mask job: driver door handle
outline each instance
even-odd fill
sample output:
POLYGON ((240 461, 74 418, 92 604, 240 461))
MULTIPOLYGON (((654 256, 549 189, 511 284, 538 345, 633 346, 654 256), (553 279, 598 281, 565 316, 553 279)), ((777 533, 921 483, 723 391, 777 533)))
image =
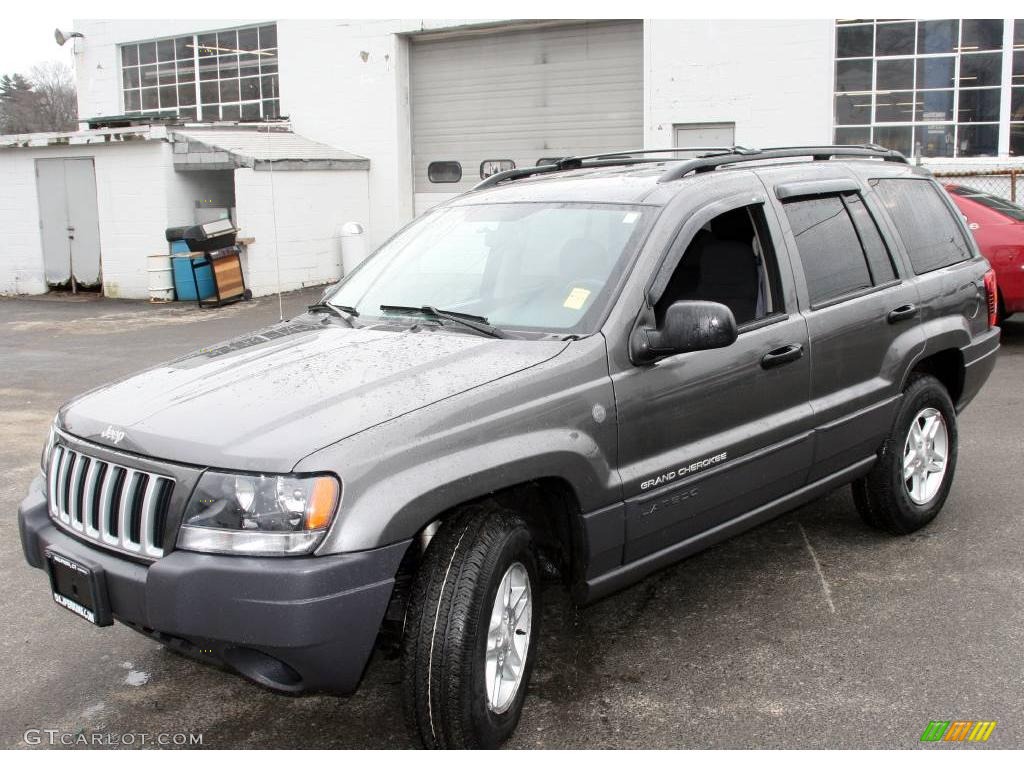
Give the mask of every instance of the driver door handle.
POLYGON ((914 304, 905 304, 890 311, 887 316, 888 323, 893 324, 905 320, 911 319, 918 314, 918 307, 914 304))
POLYGON ((803 345, 799 344, 788 344, 788 345, 775 349, 762 356, 761 363, 762 368, 767 369, 775 367, 799 360, 803 355, 803 345))

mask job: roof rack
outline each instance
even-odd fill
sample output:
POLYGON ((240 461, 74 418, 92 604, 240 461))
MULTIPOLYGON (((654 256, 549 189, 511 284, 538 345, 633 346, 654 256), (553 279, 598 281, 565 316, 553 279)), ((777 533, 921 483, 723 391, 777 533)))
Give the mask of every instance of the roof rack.
POLYGON ((641 156, 687 153, 704 153, 700 157, 749 153, 753 153, 759 151, 739 146, 713 146, 709 147, 682 147, 663 149, 640 149, 616 151, 580 156, 567 156, 549 164, 514 169, 498 173, 488 177, 474 186, 472 192, 492 187, 506 181, 511 181, 545 173, 583 168, 585 164, 589 168, 646 163, 663 162, 664 158, 656 157, 649 158, 641 156))
POLYGON ((692 159, 671 167, 658 179, 660 184, 680 179, 690 173, 711 171, 726 165, 763 160, 805 157, 809 156, 816 161, 827 160, 837 157, 877 158, 886 161, 910 164, 902 153, 873 144, 863 145, 823 145, 776 147, 726 155, 713 155, 692 159))
POLYGON ((819 145, 765 148, 759 149, 740 146, 720 147, 684 147, 665 149, 616 151, 590 155, 565 157, 553 164, 514 169, 495 174, 483 180, 473 187, 473 191, 487 189, 506 181, 512 181, 543 174, 567 170, 659 162, 664 162, 664 158, 635 157, 639 155, 657 155, 699 152, 703 154, 670 167, 657 181, 663 183, 677 180, 690 173, 711 171, 726 165, 763 160, 804 157, 810 156, 815 160, 826 160, 836 157, 878 158, 887 161, 909 164, 908 160, 898 151, 887 149, 876 144, 858 145, 819 145))

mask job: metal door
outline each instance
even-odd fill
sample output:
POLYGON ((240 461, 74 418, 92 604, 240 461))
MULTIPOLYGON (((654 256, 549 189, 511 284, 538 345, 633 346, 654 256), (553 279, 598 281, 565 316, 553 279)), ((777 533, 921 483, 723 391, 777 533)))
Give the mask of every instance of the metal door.
POLYGON ((94 165, 92 158, 51 158, 36 160, 37 186, 45 276, 49 286, 70 284, 72 288, 97 286, 101 282, 99 232, 94 165))
POLYGON ((536 27, 528 29, 481 32, 473 35, 423 35, 413 38, 410 54, 410 89, 414 183, 417 213, 479 183, 482 162, 486 160, 512 160, 518 168, 535 165, 539 159, 635 148, 643 145, 643 24, 638 21, 614 21, 536 27), (434 161, 458 161, 462 167, 462 181, 451 183, 431 182, 427 168, 434 161))

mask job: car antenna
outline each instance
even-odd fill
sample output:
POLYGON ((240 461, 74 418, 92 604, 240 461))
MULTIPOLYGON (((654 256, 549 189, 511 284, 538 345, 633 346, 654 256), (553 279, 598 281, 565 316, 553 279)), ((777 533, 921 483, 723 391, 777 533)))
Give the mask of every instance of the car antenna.
POLYGON ((281 279, 278 227, 274 178, 274 163, 271 151, 271 126, 268 121, 266 124, 268 166, 269 166, 269 183, 271 196, 274 236, 274 247, 277 289, 279 309, 279 321, 284 322, 282 287, 281 279))

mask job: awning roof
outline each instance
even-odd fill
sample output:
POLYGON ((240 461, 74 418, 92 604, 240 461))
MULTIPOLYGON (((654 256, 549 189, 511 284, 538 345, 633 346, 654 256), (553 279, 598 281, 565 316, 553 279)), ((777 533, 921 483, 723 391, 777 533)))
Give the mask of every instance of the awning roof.
POLYGON ((212 124, 179 126, 163 125, 140 125, 98 128, 68 132, 0 135, 0 150, 77 145, 108 145, 139 141, 167 141, 173 144, 174 168, 181 171, 224 170, 245 167, 261 170, 368 170, 370 162, 368 158, 335 148, 294 133, 286 123, 262 124, 245 127, 236 124, 220 126, 212 124))
POLYGON ((169 138, 174 144, 174 165, 177 170, 212 170, 247 167, 257 170, 269 170, 272 165, 275 170, 369 170, 369 159, 315 141, 286 130, 258 127, 248 129, 233 127, 168 128, 169 138))

